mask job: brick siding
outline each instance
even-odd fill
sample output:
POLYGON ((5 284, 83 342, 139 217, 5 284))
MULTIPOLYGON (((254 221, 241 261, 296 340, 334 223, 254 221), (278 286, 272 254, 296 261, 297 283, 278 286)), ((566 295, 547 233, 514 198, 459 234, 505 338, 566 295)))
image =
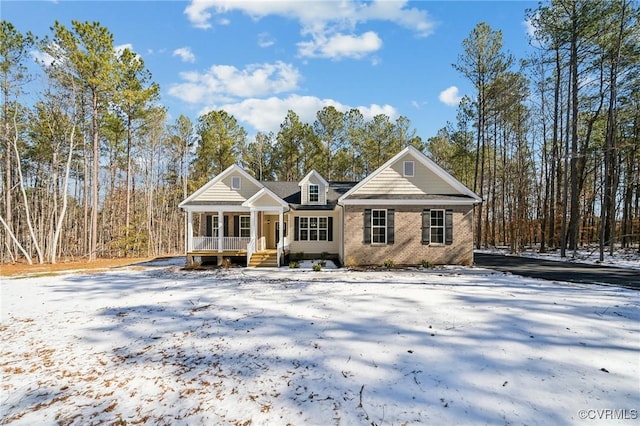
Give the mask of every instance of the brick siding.
POLYGON ((364 210, 368 208, 375 209, 385 208, 378 206, 346 206, 344 214, 345 247, 344 252, 344 264, 349 265, 382 265, 385 261, 390 259, 397 265, 420 265, 423 260, 427 261, 433 264, 454 264, 471 265, 473 261, 473 206, 393 206, 395 211, 394 244, 380 245, 363 243, 363 232, 364 210), (453 209, 453 245, 422 245, 422 212, 424 208, 435 209, 453 209))

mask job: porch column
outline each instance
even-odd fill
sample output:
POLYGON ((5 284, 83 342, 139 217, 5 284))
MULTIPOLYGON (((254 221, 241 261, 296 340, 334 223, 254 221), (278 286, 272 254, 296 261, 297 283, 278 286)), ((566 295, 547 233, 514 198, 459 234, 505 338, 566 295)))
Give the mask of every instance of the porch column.
POLYGON ((223 225, 224 218, 223 211, 219 210, 218 213, 218 252, 222 252, 223 250, 223 243, 224 223, 223 225))
POLYGON ((187 213, 187 220, 186 239, 187 237, 186 246, 186 251, 187 253, 193 251, 193 224, 192 211, 188 210, 187 213))
POLYGON ((258 239, 257 238, 257 213, 255 209, 251 207, 250 216, 250 238, 254 240, 258 239))
POLYGON ((279 218, 279 241, 277 249, 277 260, 278 266, 280 266, 280 262, 281 252, 284 254, 284 219, 283 221, 284 215, 284 209, 280 207, 279 218), (280 250, 279 246, 283 248, 280 250))

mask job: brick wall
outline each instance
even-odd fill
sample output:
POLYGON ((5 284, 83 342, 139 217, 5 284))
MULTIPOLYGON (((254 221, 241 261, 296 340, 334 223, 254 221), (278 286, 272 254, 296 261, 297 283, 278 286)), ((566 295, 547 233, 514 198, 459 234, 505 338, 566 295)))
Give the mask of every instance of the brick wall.
POLYGON ((381 265, 390 258, 397 265, 419 265, 424 260, 434 264, 454 264, 471 265, 473 261, 473 206, 393 206, 395 213, 395 224, 394 228, 395 240, 394 244, 380 245, 363 243, 364 210, 368 208, 374 209, 385 207, 375 206, 345 206, 345 220, 344 231, 345 241, 344 264, 349 265, 381 265), (422 212, 424 208, 437 209, 453 209, 453 245, 422 245, 422 212))

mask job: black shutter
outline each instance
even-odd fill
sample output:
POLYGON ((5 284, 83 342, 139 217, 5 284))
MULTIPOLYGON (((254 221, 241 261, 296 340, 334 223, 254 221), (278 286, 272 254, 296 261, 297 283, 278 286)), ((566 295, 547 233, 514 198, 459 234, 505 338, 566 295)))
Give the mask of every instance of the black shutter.
POLYGON ((431 218, 430 209, 424 209, 422 212, 422 244, 428 245, 430 242, 430 226, 431 218))
POLYGON ((387 244, 394 244, 394 209, 388 209, 387 212, 387 244))
POLYGON ((236 215, 236 216, 233 217, 234 223, 234 227, 233 234, 235 237, 239 237, 240 231, 239 223, 240 221, 240 217, 236 215))
POLYGON ((298 241, 299 239, 299 217, 295 216, 297 217, 294 217, 294 241, 298 241))
POLYGON ((223 236, 227 237, 228 235, 229 237, 229 216, 224 216, 223 219, 223 236))
POLYGON ((445 215, 445 244, 450 246, 453 242, 453 210, 446 210, 445 215))
POLYGON ((364 217, 363 236, 363 240, 364 244, 370 244, 371 242, 371 209, 365 209, 364 212, 364 217))
POLYGON ((213 237, 212 228, 212 218, 214 218, 210 215, 206 215, 206 225, 205 236, 211 237, 212 235, 213 237))
POLYGON ((333 241, 333 217, 328 217, 328 241, 333 241))

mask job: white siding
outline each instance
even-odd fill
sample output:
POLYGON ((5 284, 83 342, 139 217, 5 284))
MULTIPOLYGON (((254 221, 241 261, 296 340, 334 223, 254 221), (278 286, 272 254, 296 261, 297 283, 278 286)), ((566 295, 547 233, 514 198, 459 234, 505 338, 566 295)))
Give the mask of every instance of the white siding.
POLYGON ((416 162, 413 157, 408 154, 399 159, 387 169, 383 170, 376 176, 352 194, 353 199, 365 194, 392 195, 444 194, 457 195, 461 193, 417 160, 416 162), (403 161, 415 161, 415 173, 413 177, 403 177, 403 161))
POLYGON ((341 239, 343 234, 342 231, 342 219, 341 210, 319 211, 295 211, 290 215, 289 232, 290 252, 294 253, 299 252, 319 254, 325 252, 336 255, 340 255, 342 243, 341 239), (295 241, 295 221, 294 217, 333 217, 333 241, 295 241))
POLYGON ((309 179, 301 185, 301 204, 311 205, 326 205, 326 201, 327 187, 315 175, 311 175, 309 179), (312 184, 318 185, 319 189, 319 193, 318 202, 309 202, 309 185, 312 184))
POLYGON ((232 173, 199 195, 194 201, 209 201, 232 202, 243 202, 252 196, 261 189, 239 173, 232 173), (239 176, 241 179, 241 186, 239 190, 235 190, 231 189, 231 181, 233 176, 239 176))

